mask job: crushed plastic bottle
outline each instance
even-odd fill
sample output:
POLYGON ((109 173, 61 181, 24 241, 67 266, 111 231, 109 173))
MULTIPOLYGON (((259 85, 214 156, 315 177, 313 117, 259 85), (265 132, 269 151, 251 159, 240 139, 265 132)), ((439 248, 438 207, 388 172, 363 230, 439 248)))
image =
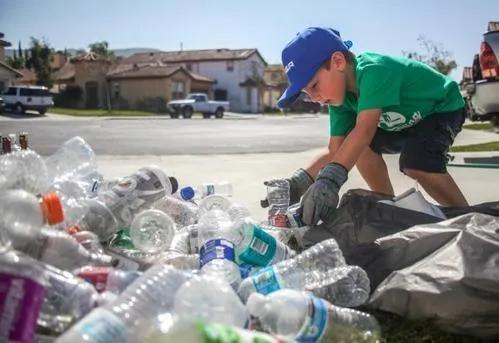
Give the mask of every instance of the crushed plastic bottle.
POLYGON ((292 290, 281 290, 266 296, 256 293, 249 298, 247 306, 252 316, 257 317, 264 329, 275 335, 298 342, 347 342, 356 341, 375 342, 379 341, 380 335, 379 325, 374 317, 366 313, 332 305, 326 301, 306 293, 292 290))
POLYGON ((289 182, 285 179, 274 179, 266 183, 267 187, 267 199, 269 204, 268 213, 268 217, 269 225, 280 227, 288 227, 286 212, 289 206, 290 202, 290 187, 289 182))
POLYGON ((178 184, 176 180, 171 177, 167 177, 163 171, 157 167, 152 166, 142 168, 133 174, 123 179, 117 184, 110 189, 99 193, 97 197, 88 201, 88 209, 84 216, 78 224, 82 229, 95 232, 101 240, 107 240, 120 228, 130 225, 134 217, 139 213, 150 206, 156 201, 166 195, 171 194, 177 190, 178 184))
MULTIPOLYGON (((314 290, 320 288, 342 281, 341 285, 347 289, 336 288, 343 296, 343 303, 347 302, 349 306, 357 306, 366 301, 369 295, 370 289, 362 289, 367 281, 358 279, 359 273, 350 272, 354 267, 346 265, 343 255, 334 239, 330 239, 319 243, 306 250, 294 258, 280 262, 272 266, 260 270, 243 281, 238 289, 238 293, 245 302, 252 293, 268 294, 281 289, 286 288, 298 290, 314 290), (349 283, 344 281, 346 276, 355 276, 355 280, 349 283), (350 295, 349 299, 346 297, 350 295)), ((367 278, 367 276, 364 272, 363 276, 367 278)), ((358 270, 359 266, 354 269, 358 270)))

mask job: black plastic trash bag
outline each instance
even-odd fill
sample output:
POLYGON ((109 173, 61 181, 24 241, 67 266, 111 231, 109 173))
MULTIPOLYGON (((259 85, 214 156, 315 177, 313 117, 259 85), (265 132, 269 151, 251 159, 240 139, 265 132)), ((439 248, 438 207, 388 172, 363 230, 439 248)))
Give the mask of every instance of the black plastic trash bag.
POLYGON ((375 243, 381 252, 373 264, 394 270, 374 291, 368 304, 370 308, 391 312, 412 319, 432 318, 443 330, 483 338, 499 338, 499 217, 473 213, 437 223, 416 226, 398 233, 378 239, 375 243))
MULTIPOLYGON (((395 269, 390 265, 384 265, 378 257, 384 253, 384 248, 379 246, 374 243, 376 239, 398 232, 402 231, 415 225, 440 222, 442 219, 423 213, 378 202, 382 200, 392 199, 389 196, 361 189, 354 189, 344 194, 336 211, 333 221, 310 228, 303 237, 302 241, 305 249, 321 241, 331 238, 336 240, 343 253, 348 264, 360 266, 369 274, 372 290, 395 269)), ((471 212, 479 212, 499 216, 499 202, 493 202, 467 207, 441 209, 448 218, 471 212)))

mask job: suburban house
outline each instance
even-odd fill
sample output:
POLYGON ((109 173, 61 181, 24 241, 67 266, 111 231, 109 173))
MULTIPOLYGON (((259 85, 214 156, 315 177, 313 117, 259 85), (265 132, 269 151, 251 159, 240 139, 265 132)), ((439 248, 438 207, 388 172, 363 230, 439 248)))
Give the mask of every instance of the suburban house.
POLYGON ((0 32, 0 93, 4 91, 7 87, 15 83, 16 79, 23 76, 23 74, 11 67, 6 63, 5 56, 5 47, 10 47, 11 43, 7 41, 3 40, 4 34, 0 32))
MULTIPOLYGON (((211 49, 207 50, 196 50, 161 52, 141 53, 135 54, 119 62, 121 66, 135 66, 139 67, 159 63, 170 66, 182 66, 184 70, 204 77, 213 81, 213 99, 229 101, 231 110, 238 112, 249 112, 254 113, 262 111, 263 107, 262 100, 264 88, 263 75, 267 64, 257 49, 211 49)), ((184 89, 186 93, 201 90, 196 88, 189 90, 186 85, 177 84, 180 89, 184 89)))
POLYGON ((171 100, 183 98, 190 92, 202 92, 207 94, 212 97, 214 81, 208 78, 189 71, 183 67, 178 65, 166 65, 160 62, 151 64, 133 65, 128 69, 125 64, 121 64, 107 73, 107 77, 109 88, 111 92, 111 102, 113 108, 142 108, 153 107, 166 109, 166 103, 171 100))
POLYGON ((288 83, 286 75, 284 71, 284 67, 280 64, 273 64, 269 65, 265 68, 264 77, 265 86, 264 90, 263 101, 265 109, 277 109, 277 102, 282 94, 286 88, 288 83))
POLYGON ((65 89, 69 86, 79 86, 82 91, 82 98, 80 102, 77 106, 83 108, 108 108, 108 88, 106 76, 112 63, 109 59, 92 53, 88 53, 74 58, 67 62, 57 71, 53 74, 54 84, 54 90, 61 91, 65 89))

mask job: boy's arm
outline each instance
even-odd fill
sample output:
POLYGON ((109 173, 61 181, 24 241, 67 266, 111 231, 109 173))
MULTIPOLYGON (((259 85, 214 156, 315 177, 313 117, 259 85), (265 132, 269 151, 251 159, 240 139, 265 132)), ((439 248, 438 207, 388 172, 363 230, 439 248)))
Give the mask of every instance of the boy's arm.
POLYGON ((324 151, 317 155, 311 162, 305 170, 314 178, 315 178, 321 169, 327 164, 332 162, 335 154, 339 148, 342 144, 345 138, 344 136, 337 136, 333 137, 330 137, 329 142, 328 148, 324 151))
POLYGON ((381 109, 369 109, 360 112, 357 117, 356 125, 343 141, 340 147, 336 151, 332 160, 332 162, 340 164, 348 170, 352 169, 363 151, 371 142, 376 132, 381 114, 381 109))
POLYGON ((371 142, 376 132, 379 119, 381 115, 381 109, 370 109, 359 112, 356 124, 352 131, 349 133, 333 156, 332 162, 328 164, 319 172, 315 182, 302 197, 300 210, 303 222, 308 225, 316 225, 321 219, 326 222, 330 221, 338 204, 339 198, 338 193, 341 186, 346 182, 348 172, 356 163, 362 152, 371 142))

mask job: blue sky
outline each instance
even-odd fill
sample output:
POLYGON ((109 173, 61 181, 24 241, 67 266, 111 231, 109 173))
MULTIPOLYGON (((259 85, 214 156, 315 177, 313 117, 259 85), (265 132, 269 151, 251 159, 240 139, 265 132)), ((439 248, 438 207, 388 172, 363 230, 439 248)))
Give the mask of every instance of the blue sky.
POLYGON ((147 47, 169 50, 178 50, 182 41, 184 49, 225 48, 258 48, 269 63, 279 63, 281 49, 297 32, 309 26, 327 26, 339 29, 344 39, 353 40, 353 52, 372 51, 400 56, 402 50, 419 50, 417 36, 424 35, 435 41, 442 43, 446 49, 452 52, 459 66, 452 76, 460 80, 462 66, 470 65, 474 54, 478 51, 482 35, 489 20, 499 20, 499 0, 450 1, 442 0, 397 1, 393 0, 300 1, 218 0, 205 1, 141 0, 89 0, 83 1, 43 0, 0 0, 0 31, 16 46, 19 39, 27 48, 30 36, 43 37, 56 49, 87 47, 89 43, 106 39, 112 48, 147 47))

